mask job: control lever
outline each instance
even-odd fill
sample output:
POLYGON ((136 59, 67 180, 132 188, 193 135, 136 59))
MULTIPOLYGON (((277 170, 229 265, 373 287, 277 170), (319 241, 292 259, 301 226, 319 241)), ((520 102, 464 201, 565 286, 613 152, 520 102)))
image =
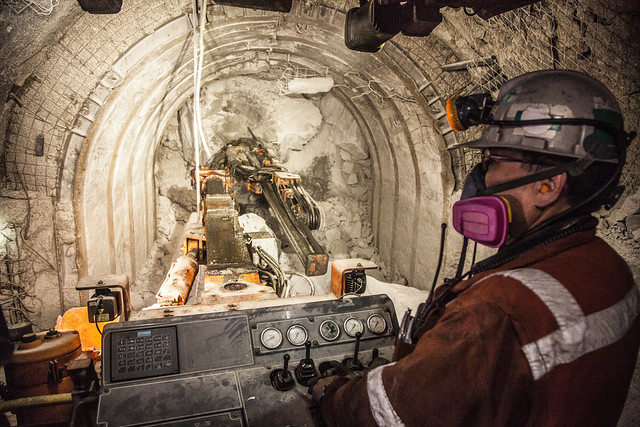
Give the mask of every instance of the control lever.
POLYGON ((283 358, 284 360, 284 368, 275 369, 271 372, 270 377, 271 383, 274 388, 279 391, 285 391, 289 390, 295 386, 294 378, 288 368, 288 363, 290 358, 289 354, 284 354, 283 358))
POLYGON ((298 365, 295 370, 295 375, 298 383, 304 386, 309 386, 312 381, 315 381, 318 377, 314 361, 310 357, 310 350, 311 344, 310 340, 305 342, 306 353, 306 357, 300 361, 298 365))
POLYGON ((387 359, 379 356, 379 352, 378 348, 374 348, 371 361, 368 364, 368 368, 371 369, 390 363, 391 362, 387 359))
POLYGON ((341 376, 345 376, 349 374, 349 369, 343 364, 335 360, 327 361, 320 363, 318 367, 319 373, 321 377, 327 377, 335 375, 341 376))
POLYGON ((361 371, 365 369, 363 365, 358 358, 360 341, 362 334, 361 332, 357 332, 355 335, 356 340, 355 343, 354 355, 350 358, 345 358, 342 363, 349 369, 352 371, 361 371))

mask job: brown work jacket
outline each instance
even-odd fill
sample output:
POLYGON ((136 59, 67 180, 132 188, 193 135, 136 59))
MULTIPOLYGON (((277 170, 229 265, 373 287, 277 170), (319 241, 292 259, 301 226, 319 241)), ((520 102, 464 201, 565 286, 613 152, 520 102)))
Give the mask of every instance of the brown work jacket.
POLYGON ((325 422, 331 426, 427 426, 436 425, 529 426, 616 425, 622 411, 635 365, 640 339, 640 298, 627 265, 618 254, 590 230, 574 234, 528 252, 498 269, 481 273, 454 286, 459 295, 444 308, 437 319, 429 319, 418 333, 416 348, 396 348, 396 362, 370 371, 363 377, 349 381, 343 377, 333 382, 326 390, 321 409, 325 422))

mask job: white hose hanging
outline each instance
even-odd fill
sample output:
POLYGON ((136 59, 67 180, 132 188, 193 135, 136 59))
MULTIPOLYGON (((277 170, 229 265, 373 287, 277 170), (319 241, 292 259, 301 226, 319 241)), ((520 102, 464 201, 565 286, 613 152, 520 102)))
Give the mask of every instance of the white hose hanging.
POLYGON ((200 87, 201 83, 204 53, 204 40, 203 36, 206 19, 207 0, 202 0, 201 14, 198 16, 197 11, 197 0, 193 0, 192 4, 194 20, 193 26, 194 60, 194 78, 193 117, 193 132, 194 144, 196 192, 198 221, 202 220, 200 207, 201 203, 201 191, 199 181, 200 159, 200 145, 202 145, 209 159, 212 154, 205 140, 200 111, 200 87), (198 20, 198 25, 196 25, 196 17, 198 20))
POLYGON ((195 156, 195 171, 196 193, 197 204, 196 205, 196 209, 199 223, 201 220, 201 212, 200 208, 201 202, 201 194, 199 174, 199 139, 196 110, 196 107, 199 103, 198 73, 198 61, 197 27, 196 19, 198 19, 197 8, 197 0, 193 0, 192 4, 194 21, 193 24, 193 38, 194 56, 193 60, 194 66, 194 89, 193 106, 194 110, 193 119, 193 137, 195 156))
MULTIPOLYGON (((210 150, 206 141, 205 134, 202 122, 201 109, 200 103, 199 101, 194 112, 194 114, 197 118, 199 141, 202 146, 207 154, 207 158, 211 158, 212 154, 210 150)), ((200 52, 198 68, 198 78, 197 87, 199 93, 201 85, 204 51, 203 32, 201 28, 200 33, 200 52)))
POLYGON ((198 95, 198 102, 194 107, 194 114, 197 118, 199 140, 203 147, 209 159, 212 155, 205 138, 204 130, 202 124, 201 109, 199 100, 200 88, 202 80, 202 73, 204 54, 204 31, 206 20, 207 0, 202 0, 202 5, 199 25, 200 23, 199 38, 199 51, 197 80, 196 87, 198 95))

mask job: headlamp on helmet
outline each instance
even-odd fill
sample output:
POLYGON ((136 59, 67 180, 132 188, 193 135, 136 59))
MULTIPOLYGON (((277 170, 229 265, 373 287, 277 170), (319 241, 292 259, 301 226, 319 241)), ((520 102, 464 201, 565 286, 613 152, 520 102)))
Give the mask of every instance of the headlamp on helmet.
POLYGON ((620 195, 623 188, 617 185, 624 161, 627 146, 635 136, 635 132, 625 133, 620 106, 613 95, 602 83, 587 75, 569 70, 544 70, 525 74, 508 81, 502 86, 496 102, 487 94, 477 94, 450 99, 447 103, 447 118, 453 131, 461 131, 478 124, 486 125, 480 138, 451 148, 503 148, 568 160, 544 170, 488 188, 484 188, 484 171, 476 166, 465 182, 462 199, 453 205, 454 228, 466 237, 488 246, 496 247, 504 243, 510 223, 510 208, 508 202, 497 195, 501 192, 563 173, 576 177, 583 174, 595 162, 618 164, 605 184, 585 199, 547 221, 553 221, 598 204, 611 205, 620 195))
POLYGON ((485 93, 453 98, 449 99, 446 104, 447 118, 451 127, 455 131, 463 131, 474 125, 482 124, 486 119, 495 103, 491 98, 490 94, 485 93))
POLYGON ((594 161, 620 163, 620 149, 624 150, 636 134, 624 132, 621 110, 613 94, 599 81, 585 74, 567 70, 543 70, 525 74, 508 81, 501 88, 496 101, 492 100, 489 94, 476 94, 454 98, 447 101, 447 118, 453 131, 462 131, 472 126, 482 124, 486 125, 480 138, 454 147, 483 148, 505 148, 571 158, 579 158, 590 155, 594 161))

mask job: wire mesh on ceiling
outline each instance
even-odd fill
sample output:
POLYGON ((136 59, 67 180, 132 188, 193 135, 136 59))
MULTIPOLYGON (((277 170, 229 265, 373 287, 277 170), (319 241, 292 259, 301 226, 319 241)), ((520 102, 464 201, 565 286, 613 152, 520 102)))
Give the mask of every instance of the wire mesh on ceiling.
MULTIPOLYGON (((443 72, 439 69, 451 55, 451 50, 431 37, 421 39, 421 56, 439 58, 438 74, 428 73, 439 89, 442 98, 478 91, 495 92, 504 80, 529 71, 547 68, 562 68, 583 71, 599 79, 613 91, 621 104, 626 121, 627 130, 638 130, 640 124, 640 80, 638 63, 640 39, 635 38, 633 15, 624 9, 635 7, 619 1, 609 2, 602 0, 547 0, 485 20, 465 16, 455 21, 454 33, 468 44, 469 57, 460 59, 472 62, 462 71, 443 72), (439 48, 445 53, 433 52, 439 48), (611 4, 619 5, 617 10, 611 4)), ((25 101, 43 98, 26 109, 16 108, 11 116, 7 134, 5 155, 8 186, 56 195, 60 170, 65 154, 58 144, 50 145, 49 140, 64 141, 68 136, 68 112, 54 105, 48 105, 39 85, 23 85, 17 96, 25 101)), ((639 185, 638 173, 640 160, 639 145, 637 141, 629 148, 626 170, 623 175, 623 182, 629 190, 636 191, 639 185)), ((455 161, 456 175, 463 175, 474 160, 466 153, 455 161)), ((457 135, 459 142, 476 137, 473 130, 457 135)), ((344 1, 334 6, 346 11, 350 6, 344 1)), ((434 64, 422 64, 426 70, 434 64)), ((22 0, 35 6, 36 1, 22 0)), ((445 10, 445 22, 449 16, 445 10)))
POLYGON ((2 0, 0 3, 6 5, 12 9, 15 13, 19 14, 27 10, 33 11, 37 14, 42 15, 50 15, 55 7, 59 5, 59 0, 2 0))
POLYGON ((280 76, 276 82, 276 86, 280 95, 286 95, 290 93, 289 83, 294 80, 299 79, 306 79, 318 77, 323 77, 328 76, 329 70, 325 68, 324 72, 320 72, 290 63, 285 66, 273 67, 282 69, 280 76))
MULTIPOLYGON (((614 93, 623 111, 626 129, 637 131, 640 127, 640 73, 639 69, 640 41, 635 35, 634 26, 640 24, 631 9, 635 6, 619 2, 601 1, 554 0, 544 1, 485 20, 475 17, 463 20, 462 28, 457 28, 459 35, 467 40, 473 53, 464 68, 469 78, 466 86, 446 96, 490 91, 494 95, 505 80, 527 72, 543 69, 567 69, 584 72, 600 80, 614 93)), ((621 181, 631 194, 638 190, 640 162, 639 144, 637 139, 628 150, 626 167, 621 181)), ((478 129, 457 135, 459 143, 478 137, 478 129)), ((468 170, 473 163, 472 153, 464 153, 460 166, 468 170)), ((458 71, 447 72, 443 67, 444 74, 454 74, 458 71)))

